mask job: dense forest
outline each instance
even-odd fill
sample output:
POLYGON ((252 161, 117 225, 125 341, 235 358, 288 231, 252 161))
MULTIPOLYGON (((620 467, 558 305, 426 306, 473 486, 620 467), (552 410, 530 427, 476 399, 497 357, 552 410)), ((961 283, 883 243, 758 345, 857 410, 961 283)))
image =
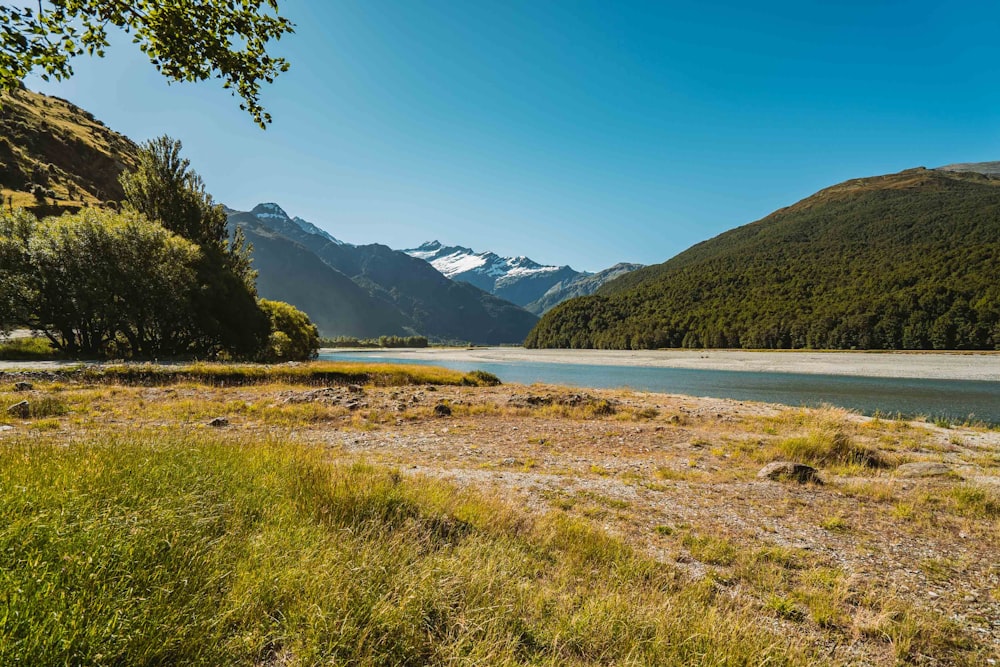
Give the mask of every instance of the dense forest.
POLYGON ((891 175, 849 181, 822 191, 794 205, 695 246, 664 263, 635 271, 605 285, 596 295, 567 301, 548 313, 526 339, 526 347, 644 349, 668 347, 862 349, 1000 349, 1000 179, 973 173, 951 173, 919 168, 891 175))

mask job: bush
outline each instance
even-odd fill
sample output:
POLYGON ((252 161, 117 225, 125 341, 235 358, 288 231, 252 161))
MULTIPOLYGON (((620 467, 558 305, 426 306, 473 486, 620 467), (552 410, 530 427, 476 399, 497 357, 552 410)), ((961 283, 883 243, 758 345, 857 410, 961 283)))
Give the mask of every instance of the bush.
POLYGON ((261 309, 269 318, 271 331, 268 346, 264 356, 267 361, 298 361, 316 358, 319 347, 319 336, 317 327, 311 322, 307 314, 284 302, 261 299, 258 302, 261 309))

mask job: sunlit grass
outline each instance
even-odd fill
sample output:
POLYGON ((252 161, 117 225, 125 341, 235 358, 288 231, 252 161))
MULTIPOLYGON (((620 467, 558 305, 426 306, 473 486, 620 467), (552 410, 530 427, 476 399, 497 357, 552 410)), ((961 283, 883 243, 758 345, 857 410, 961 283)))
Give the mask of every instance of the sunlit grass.
POLYGON ((324 462, 318 452, 277 442, 219 441, 209 436, 169 436, 160 431, 96 435, 64 447, 26 437, 0 446, 0 545, 5 557, 0 584, 8 597, 0 623, 0 663, 206 664, 427 664, 453 661, 502 664, 641 662, 647 664, 815 664, 815 659, 787 640, 762 630, 743 610, 708 603, 680 584, 672 568, 639 556, 622 542, 573 519, 556 516, 532 519, 508 505, 432 481, 406 478, 391 470, 362 465, 336 466, 324 462))

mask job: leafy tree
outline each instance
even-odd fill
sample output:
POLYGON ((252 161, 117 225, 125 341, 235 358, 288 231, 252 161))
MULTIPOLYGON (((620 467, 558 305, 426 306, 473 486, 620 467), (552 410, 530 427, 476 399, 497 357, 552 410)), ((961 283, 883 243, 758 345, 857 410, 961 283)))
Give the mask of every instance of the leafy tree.
POLYGON ((88 209, 81 213, 38 220, 22 210, 12 215, 0 213, 0 282, 7 286, 1 297, 9 318, 14 324, 43 332, 56 349, 72 354, 99 356, 115 355, 152 357, 186 352, 195 332, 189 304, 197 287, 196 267, 200 254, 198 247, 135 213, 120 214, 88 209))
POLYGON ((43 79, 64 79, 73 75, 70 59, 82 54, 102 56, 109 45, 107 31, 109 25, 124 29, 164 76, 173 81, 198 81, 214 78, 223 79, 223 86, 242 98, 241 108, 249 112, 256 123, 263 128, 272 119, 259 102, 260 82, 270 83, 280 73, 288 70, 288 62, 267 54, 268 43, 294 31, 293 25, 278 14, 277 0, 95 0, 39 0, 37 7, 0 6, 0 89, 15 90, 31 71, 40 70, 43 79))
POLYGON ((268 316, 271 328, 266 360, 274 361, 308 360, 316 357, 320 342, 318 330, 306 314, 288 303, 261 299, 259 303, 261 308, 268 316))
POLYGON ((232 240, 228 235, 224 210, 213 202, 198 174, 190 169, 190 162, 181 156, 182 143, 163 135, 140 146, 137 170, 123 174, 120 180, 124 193, 123 205, 161 223, 164 227, 198 245, 202 252, 198 267, 199 288, 194 297, 193 310, 199 335, 192 345, 193 353, 212 356, 222 353, 238 357, 255 357, 267 343, 269 329, 267 317, 257 305, 255 281, 256 274, 251 267, 250 248, 245 242, 241 230, 237 229, 232 240))

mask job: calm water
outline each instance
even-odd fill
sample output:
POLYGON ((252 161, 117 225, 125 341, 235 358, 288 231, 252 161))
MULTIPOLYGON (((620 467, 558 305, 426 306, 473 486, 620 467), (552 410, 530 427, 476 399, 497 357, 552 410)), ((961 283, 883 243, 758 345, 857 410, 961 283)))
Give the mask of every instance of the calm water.
POLYGON ((447 367, 464 372, 479 369, 493 373, 505 382, 527 384, 538 382, 578 387, 619 388, 699 396, 770 402, 798 406, 816 406, 827 404, 857 410, 865 414, 881 413, 894 415, 939 417, 963 421, 967 419, 1000 424, 1000 382, 895 378, 664 368, 633 366, 607 366, 537 362, 498 362, 490 363, 409 359, 406 354, 379 352, 325 353, 319 358, 329 360, 360 361, 374 360, 447 367))

